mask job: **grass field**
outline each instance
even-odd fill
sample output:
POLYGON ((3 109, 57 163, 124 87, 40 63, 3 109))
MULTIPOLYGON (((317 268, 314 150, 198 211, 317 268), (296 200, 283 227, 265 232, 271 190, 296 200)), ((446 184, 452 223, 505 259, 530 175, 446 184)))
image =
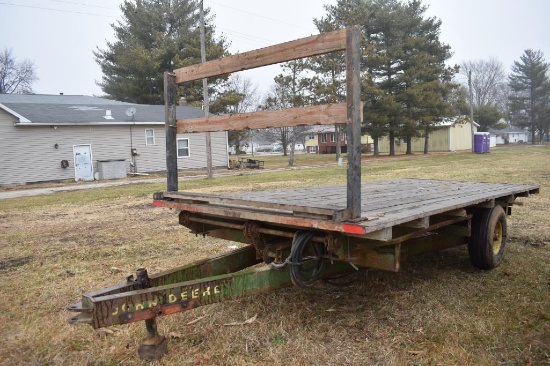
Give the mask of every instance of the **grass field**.
MULTIPOLYGON (((476 271, 470 264, 466 248, 457 248, 419 257, 403 264, 401 273, 369 271, 355 282, 344 287, 319 284, 307 291, 289 288, 241 300, 212 305, 159 319, 159 332, 169 338, 169 353, 155 365, 550 365, 550 146, 524 146, 496 148, 489 154, 472 154, 468 152, 363 159, 363 181, 398 178, 421 178, 540 184, 540 195, 520 199, 508 221, 509 233, 505 263, 493 271, 476 271), (246 321, 256 315, 256 320, 250 324, 231 326, 223 324, 246 321)), ((66 321, 72 314, 65 310, 66 305, 79 301, 81 294, 121 282, 138 268, 143 267, 154 273, 227 251, 234 243, 191 235, 178 222, 176 212, 152 207, 152 192, 164 190, 164 184, 156 183, 57 193, 50 195, 0 200, 0 331, 0 365, 147 365, 137 357, 137 347, 146 334, 143 323, 94 330, 89 326, 68 325, 66 321)), ((180 189, 201 192, 235 192, 345 183, 346 167, 330 164, 322 167, 188 181, 180 184, 180 189)), ((297 156, 297 166, 316 165, 334 161, 334 156, 297 156)), ((283 167, 287 161, 280 157, 266 157, 266 168, 283 167)))

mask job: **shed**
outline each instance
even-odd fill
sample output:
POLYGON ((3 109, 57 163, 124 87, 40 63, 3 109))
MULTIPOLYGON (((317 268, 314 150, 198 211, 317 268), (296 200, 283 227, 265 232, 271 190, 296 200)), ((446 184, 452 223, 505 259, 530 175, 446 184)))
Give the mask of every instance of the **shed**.
MULTIPOLYGON (((164 106, 132 104, 95 97, 74 95, 36 95, 0 94, 0 152, 2 159, 0 166, 0 186, 62 180, 92 180, 99 177, 98 170, 102 165, 99 161, 122 161, 127 174, 166 171, 164 106)), ((200 169, 206 167, 206 138, 204 133, 178 135, 178 169, 200 169)), ((213 167, 228 167, 227 132, 212 133, 212 147, 213 167)), ((204 112, 199 108, 188 106, 177 106, 177 118, 203 117, 204 112)), ((122 175, 118 171, 116 177, 122 175)))
MULTIPOLYGON (((457 117, 443 119, 435 124, 436 130, 430 133, 428 144, 428 151, 433 152, 442 151, 472 150, 472 140, 471 121, 463 116, 455 116, 457 117)), ((424 152, 424 138, 414 138, 412 141, 412 152, 424 152)), ((406 142, 402 139, 396 138, 395 143, 395 153, 406 153, 406 142)), ((389 153, 389 141, 387 136, 380 139, 380 153, 389 153)), ((474 133, 477 132, 478 125, 474 120, 474 133)))

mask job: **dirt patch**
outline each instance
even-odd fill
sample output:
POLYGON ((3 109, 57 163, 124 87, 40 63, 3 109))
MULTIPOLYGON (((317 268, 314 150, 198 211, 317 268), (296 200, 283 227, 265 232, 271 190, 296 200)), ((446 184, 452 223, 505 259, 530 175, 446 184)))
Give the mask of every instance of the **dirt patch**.
POLYGON ((510 238, 510 242, 517 243, 523 246, 533 247, 536 248, 540 248, 548 246, 550 243, 550 237, 538 237, 534 236, 530 237, 524 236, 519 237, 511 236, 510 238))
POLYGON ((22 266, 30 262, 33 258, 34 257, 28 256, 26 257, 12 258, 8 259, 0 260, 0 270, 6 270, 8 269, 22 266))

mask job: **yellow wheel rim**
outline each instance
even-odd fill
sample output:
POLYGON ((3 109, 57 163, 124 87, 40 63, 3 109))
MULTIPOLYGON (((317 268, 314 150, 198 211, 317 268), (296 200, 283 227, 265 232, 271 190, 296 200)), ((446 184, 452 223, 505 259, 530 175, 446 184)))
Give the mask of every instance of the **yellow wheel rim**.
POLYGON ((503 227, 502 222, 498 221, 497 222, 494 229, 492 242, 493 254, 496 255, 500 252, 502 246, 503 236, 503 227))

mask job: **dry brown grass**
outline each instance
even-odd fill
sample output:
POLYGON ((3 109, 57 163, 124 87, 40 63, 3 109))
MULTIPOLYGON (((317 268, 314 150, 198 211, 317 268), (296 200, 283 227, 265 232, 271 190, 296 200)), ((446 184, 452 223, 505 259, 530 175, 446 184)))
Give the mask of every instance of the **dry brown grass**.
MULTIPOLYGON (((259 296, 214 305, 159 319, 159 332, 169 337, 169 354, 151 365, 536 365, 550 363, 550 146, 497 149, 487 156, 463 153, 388 159, 366 159, 363 180, 407 177, 470 180, 541 184, 541 194, 521 200, 525 205, 514 207, 509 222, 510 239, 504 264, 493 271, 483 272, 471 268, 465 248, 447 250, 420 257, 406 263, 398 274, 371 270, 352 284, 341 288, 320 284, 307 291, 289 288, 259 296), (226 326, 222 324, 248 319, 257 314, 257 321, 243 326, 226 326), (198 322, 188 325, 191 320, 202 318, 198 322)), ((0 201, 0 315, 0 365, 146 365, 137 356, 137 346, 146 333, 141 323, 95 331, 90 326, 71 326, 65 322, 71 314, 63 309, 67 304, 78 301, 81 293, 124 281, 125 276, 144 266, 153 273, 229 250, 229 242, 193 236, 177 224, 177 218, 172 211, 151 207, 151 193, 163 189, 161 185, 141 185, 65 193, 0 201)), ((186 182, 188 189, 214 192, 281 188, 294 186, 343 183, 345 167, 330 166, 325 168, 186 182)))

